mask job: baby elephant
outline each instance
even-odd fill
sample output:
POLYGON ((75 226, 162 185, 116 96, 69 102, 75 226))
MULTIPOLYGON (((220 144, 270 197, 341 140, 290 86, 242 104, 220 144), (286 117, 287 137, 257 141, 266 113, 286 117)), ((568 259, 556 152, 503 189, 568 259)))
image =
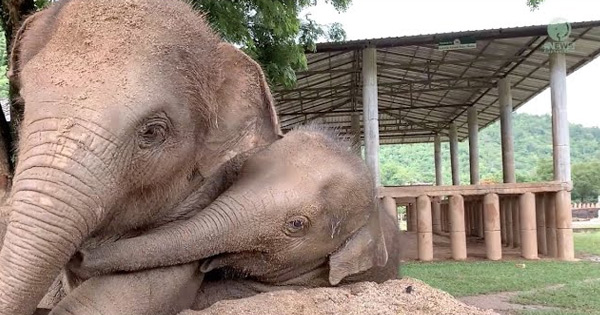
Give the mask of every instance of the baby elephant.
POLYGON ((396 249, 399 233, 391 217, 379 218, 386 212, 380 211, 371 174, 362 160, 352 149, 351 145, 329 130, 313 126, 303 126, 292 131, 246 160, 234 184, 206 208, 187 220, 175 222, 133 238, 123 239, 80 253, 69 267, 81 276, 88 277, 123 271, 133 271, 191 263, 201 260, 200 271, 204 273, 219 269, 227 269, 227 274, 238 276, 267 285, 288 286, 329 286, 348 281, 375 281, 380 282, 398 277, 399 255, 396 249), (386 225, 385 238, 381 223, 386 225))

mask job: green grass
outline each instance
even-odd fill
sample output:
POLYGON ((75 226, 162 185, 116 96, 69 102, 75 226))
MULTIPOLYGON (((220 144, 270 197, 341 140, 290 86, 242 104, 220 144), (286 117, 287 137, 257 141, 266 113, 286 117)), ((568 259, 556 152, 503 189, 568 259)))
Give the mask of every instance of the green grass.
POLYGON ((559 310, 543 311, 539 310, 539 311, 528 310, 525 310, 517 312, 517 314, 522 315, 590 315, 590 313, 576 311, 564 310, 559 310))
MULTIPOLYGON (((600 314, 600 279, 600 263, 587 261, 573 262, 551 261, 546 260, 538 261, 523 261, 502 261, 498 262, 484 261, 455 262, 451 261, 424 263, 420 262, 406 262, 401 269, 401 275, 419 279, 456 297, 511 291, 531 291, 518 295, 513 299, 513 303, 549 306, 559 310, 547 311, 519 311, 518 314, 527 315, 579 315, 600 314), (565 285, 558 288, 551 289, 547 287, 560 284, 565 285), (515 264, 525 264, 526 268, 517 268, 515 264)), ((575 249, 577 254, 600 255, 600 232, 581 232, 574 234, 575 249)))
MULTIPOLYGON (((600 281, 588 281, 586 282, 580 281, 569 283, 563 287, 554 289, 543 289, 521 294, 514 298, 513 303, 535 305, 540 305, 561 308, 562 314, 599 314, 600 312, 600 281)), ((531 314, 547 314, 545 313, 537 312, 531 314)))
POLYGON ((585 253, 595 255, 600 255, 600 232, 581 232, 577 233, 574 233, 574 237, 575 249, 578 254, 582 254, 585 253))
POLYGON ((476 262, 434 262, 430 263, 410 262, 404 264, 401 270, 402 275, 422 280, 432 286, 447 292, 456 297, 508 291, 523 291, 535 289, 557 284, 570 283, 592 278, 600 278, 600 264, 591 262, 532 261, 478 261, 476 262), (516 268, 515 263, 525 263, 526 268, 516 268))

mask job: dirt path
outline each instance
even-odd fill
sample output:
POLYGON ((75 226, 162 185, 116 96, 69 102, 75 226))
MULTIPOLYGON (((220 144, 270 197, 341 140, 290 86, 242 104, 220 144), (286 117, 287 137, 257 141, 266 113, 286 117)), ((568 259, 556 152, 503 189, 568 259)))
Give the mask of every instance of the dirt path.
MULTIPOLYGON (((539 305, 527 305, 517 304, 510 302, 512 298, 520 294, 533 292, 541 290, 551 289, 559 289, 565 286, 564 284, 557 284, 539 289, 535 289, 528 291, 502 292, 496 293, 463 297, 457 299, 466 304, 480 308, 487 309, 492 309, 496 312, 503 315, 512 314, 516 314, 517 311, 524 310, 537 310, 541 311, 546 310, 548 311, 553 310, 561 310, 558 308, 550 307, 539 305)), ((583 282, 593 282, 600 281, 600 278, 584 279, 583 282)))
POLYGON ((468 305, 486 309, 491 309, 500 314, 516 314, 516 311, 525 310, 558 310, 555 308, 538 305, 524 305, 511 303, 510 301, 513 297, 525 292, 500 292, 500 293, 472 296, 458 298, 458 300, 468 305))

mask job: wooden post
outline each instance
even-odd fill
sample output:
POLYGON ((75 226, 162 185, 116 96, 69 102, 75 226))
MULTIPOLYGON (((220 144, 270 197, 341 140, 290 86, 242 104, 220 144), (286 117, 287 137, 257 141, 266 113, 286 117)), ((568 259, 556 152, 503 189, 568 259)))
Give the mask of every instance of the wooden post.
POLYGON ((511 203, 512 216, 513 230, 513 241, 512 245, 515 249, 516 248, 520 246, 520 226, 519 205, 519 201, 517 198, 511 197, 510 201, 511 203))
POLYGON ((479 164, 478 157, 479 159, 478 142, 478 116, 477 109, 475 105, 468 108, 468 121, 469 143, 469 150, 470 172, 470 184, 478 184, 480 179, 479 170, 479 164))
POLYGON ((500 260, 502 256, 501 230, 500 223, 500 211, 499 198, 497 194, 487 194, 484 198, 483 203, 484 223, 486 251, 486 257, 490 260, 500 260))
POLYGON ((458 158, 458 138, 456 125, 453 121, 449 126, 450 145, 451 165, 452 181, 452 185, 460 185, 459 159, 458 158))
POLYGON ((438 234, 442 231, 441 210, 440 198, 439 197, 435 197, 433 198, 432 199, 432 217, 433 233, 438 234))
POLYGON ((571 228, 572 222, 571 203, 570 192, 566 191, 560 191, 556 193, 556 225, 557 247, 557 255, 560 260, 574 260, 574 248, 573 232, 571 228))
POLYGON ((557 257, 557 243, 556 222, 555 203, 556 193, 546 193, 544 203, 545 207, 546 237, 547 253, 549 257, 557 257))
POLYGON ((376 48, 370 47, 363 50, 362 67, 363 93, 363 119, 366 163, 370 170, 375 181, 375 187, 381 187, 379 167, 379 135, 378 112, 378 98, 376 48))
POLYGON ((499 104, 500 108, 501 128, 502 150, 503 174, 504 183, 515 183, 516 181, 514 163, 513 130, 512 127, 512 112, 513 108, 512 101, 512 97, 510 83, 507 78, 503 78, 498 81, 499 104))
POLYGON ((466 239, 464 222, 464 198, 460 195, 452 195, 449 200, 450 234, 450 238, 452 257, 455 260, 463 260, 467 258, 466 239))
POLYGON ((538 249, 538 253, 542 255, 547 255, 546 238, 546 234, 545 211, 545 199, 543 194, 536 194, 536 211, 537 233, 538 249))
POLYGON ((519 199, 519 208, 521 252, 521 256, 527 259, 537 259, 538 257, 536 222, 536 211, 535 198, 534 194, 528 192, 521 195, 519 199))
POLYGON ((418 222, 417 226, 418 252, 418 256, 419 260, 424 261, 431 261, 433 258, 433 244, 431 208, 431 201, 429 197, 425 195, 423 195, 419 197, 418 196, 416 204, 417 206, 418 222))

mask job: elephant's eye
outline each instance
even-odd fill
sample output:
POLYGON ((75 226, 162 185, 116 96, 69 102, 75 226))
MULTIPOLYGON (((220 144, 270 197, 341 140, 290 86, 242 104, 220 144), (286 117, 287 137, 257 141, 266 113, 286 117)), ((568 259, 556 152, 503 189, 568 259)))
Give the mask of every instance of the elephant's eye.
POLYGON ((304 235, 308 227, 309 223, 308 219, 306 217, 302 216, 297 216, 290 218, 286 223, 285 230, 287 235, 292 236, 299 236, 304 235))
POLYGON ((167 121, 165 117, 157 117, 149 120, 140 128, 138 132, 139 138, 139 146, 143 149, 159 145, 165 141, 167 136, 168 125, 167 121))

